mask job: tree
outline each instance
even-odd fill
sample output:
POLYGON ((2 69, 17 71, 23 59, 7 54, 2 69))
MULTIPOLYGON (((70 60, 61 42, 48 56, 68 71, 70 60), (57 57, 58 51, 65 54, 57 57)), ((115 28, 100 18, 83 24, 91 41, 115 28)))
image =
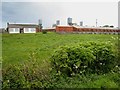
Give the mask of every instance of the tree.
POLYGON ((105 25, 102 27, 109 27, 109 25, 105 25))
POLYGON ((58 25, 54 24, 53 23, 52 27, 56 27, 58 25))
POLYGON ((39 29, 41 32, 43 27, 42 24, 39 24, 39 29))
POLYGON ((114 26, 112 25, 109 27, 114 28, 114 26))

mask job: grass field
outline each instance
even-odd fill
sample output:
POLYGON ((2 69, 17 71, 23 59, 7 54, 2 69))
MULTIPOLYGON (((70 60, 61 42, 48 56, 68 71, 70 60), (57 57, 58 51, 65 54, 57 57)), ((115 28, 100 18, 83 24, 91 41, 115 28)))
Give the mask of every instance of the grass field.
MULTIPOLYGON (((68 45, 72 45, 77 43, 90 41, 94 41, 99 42, 97 41, 104 42, 109 41, 116 45, 117 45, 119 40, 118 35, 114 35, 96 34, 57 34, 53 32, 49 32, 46 34, 39 33, 33 34, 3 34, 2 37, 2 47, 3 69, 7 67, 7 66, 11 64, 11 65, 18 64, 22 63, 30 58, 30 56, 34 54, 34 55, 38 62, 41 68, 43 65, 44 69, 48 69, 49 67, 48 68, 49 63, 49 59, 53 53, 55 49, 56 49, 60 46, 68 45), (45 60, 45 64, 44 62, 45 60)), ((92 78, 87 85, 87 81, 91 78, 88 77, 88 79, 84 78, 83 77, 83 82, 74 81, 73 78, 70 82, 70 84, 65 84, 65 82, 64 82, 62 86, 58 86, 61 85, 61 82, 57 82, 56 87, 63 87, 64 85, 67 85, 64 87, 77 87, 76 85, 79 87, 99 87, 100 85, 104 85, 105 82, 108 87, 116 87, 120 86, 120 85, 117 84, 120 82, 115 83, 113 80, 114 78, 114 74, 113 76, 108 74, 108 75, 112 77, 108 78, 106 74, 106 76, 102 75, 103 76, 92 76, 93 79, 97 78, 93 83, 92 78), (73 85, 71 84, 72 82, 73 84, 73 85), (100 82, 99 80, 100 77, 100 82), (78 85, 80 85, 81 83, 81 86, 78 85), (79 83, 77 84, 75 83, 79 83)), ((119 74, 115 75, 118 76, 118 75, 119 74)))
POLYGON ((104 42, 108 41, 117 42, 117 40, 113 39, 119 37, 116 35, 105 35, 89 34, 63 34, 49 33, 47 34, 38 33, 34 34, 3 34, 2 37, 2 46, 3 62, 3 66, 11 63, 12 64, 19 63, 29 58, 29 54, 34 53, 38 53, 37 58, 39 58, 39 61, 44 60, 48 60, 49 58, 52 54, 54 50, 58 47, 62 45, 62 46, 66 45, 75 44, 80 42, 93 41, 100 41, 104 42))

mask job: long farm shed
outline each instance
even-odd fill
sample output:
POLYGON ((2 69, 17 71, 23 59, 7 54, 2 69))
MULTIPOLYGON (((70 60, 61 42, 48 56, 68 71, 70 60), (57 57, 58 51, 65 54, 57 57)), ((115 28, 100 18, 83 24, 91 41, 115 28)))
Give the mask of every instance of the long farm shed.
POLYGON ((76 26, 78 27, 74 26, 56 26, 56 32, 63 33, 91 33, 95 34, 93 33, 98 34, 103 34, 101 33, 108 34, 116 34, 120 33, 120 30, 115 28, 101 27, 80 27, 76 26))

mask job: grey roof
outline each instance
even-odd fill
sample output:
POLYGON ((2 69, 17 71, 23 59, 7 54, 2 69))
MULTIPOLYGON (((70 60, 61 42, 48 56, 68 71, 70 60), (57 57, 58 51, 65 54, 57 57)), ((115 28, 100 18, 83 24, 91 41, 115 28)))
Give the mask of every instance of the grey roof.
POLYGON ((6 27, 11 28, 35 28, 39 26, 36 24, 8 24, 8 26, 6 27))

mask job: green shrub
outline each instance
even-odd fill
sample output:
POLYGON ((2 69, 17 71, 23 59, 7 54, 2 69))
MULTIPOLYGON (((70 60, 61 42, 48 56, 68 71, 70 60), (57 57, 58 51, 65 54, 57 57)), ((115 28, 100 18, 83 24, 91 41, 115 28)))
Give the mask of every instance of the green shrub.
POLYGON ((43 34, 47 34, 47 31, 43 30, 42 32, 43 34))
POLYGON ((41 66, 41 64, 45 64, 48 66, 46 67, 49 67, 49 65, 44 59, 44 61, 43 63, 42 61, 40 65, 37 61, 36 55, 37 57, 36 52, 35 54, 34 52, 29 55, 29 60, 27 60, 23 63, 21 63, 18 65, 10 65, 3 69, 3 73, 2 71, 3 77, 3 83, 2 87, 5 88, 40 88, 45 87, 44 82, 49 82, 49 73, 48 68, 45 68, 46 66, 44 65, 41 66))
POLYGON ((78 74, 83 74, 94 73, 101 74, 106 73, 111 71, 116 64, 116 63, 115 59, 116 61, 114 50, 113 52, 112 44, 108 42, 107 43, 95 42, 88 42, 84 43, 80 43, 79 45, 69 46, 63 46, 58 48, 54 53, 51 58, 51 63, 53 67, 53 70, 55 70, 58 76, 59 75, 63 75, 72 76, 78 74))
POLYGON ((96 58, 93 63, 93 65, 91 65, 91 70, 92 68, 93 72, 100 74, 101 73, 106 73, 112 70, 115 66, 116 65, 117 65, 116 61, 117 63, 117 58, 115 52, 114 52, 112 44, 109 42, 105 43, 92 43, 91 46, 92 44, 92 48, 90 47, 93 52, 93 53, 96 58))
POLYGON ((5 69, 4 69, 2 73, 3 75, 3 83, 2 87, 5 88, 19 88, 24 87, 25 82, 25 78, 22 72, 21 71, 19 66, 15 65, 10 65, 5 69))

